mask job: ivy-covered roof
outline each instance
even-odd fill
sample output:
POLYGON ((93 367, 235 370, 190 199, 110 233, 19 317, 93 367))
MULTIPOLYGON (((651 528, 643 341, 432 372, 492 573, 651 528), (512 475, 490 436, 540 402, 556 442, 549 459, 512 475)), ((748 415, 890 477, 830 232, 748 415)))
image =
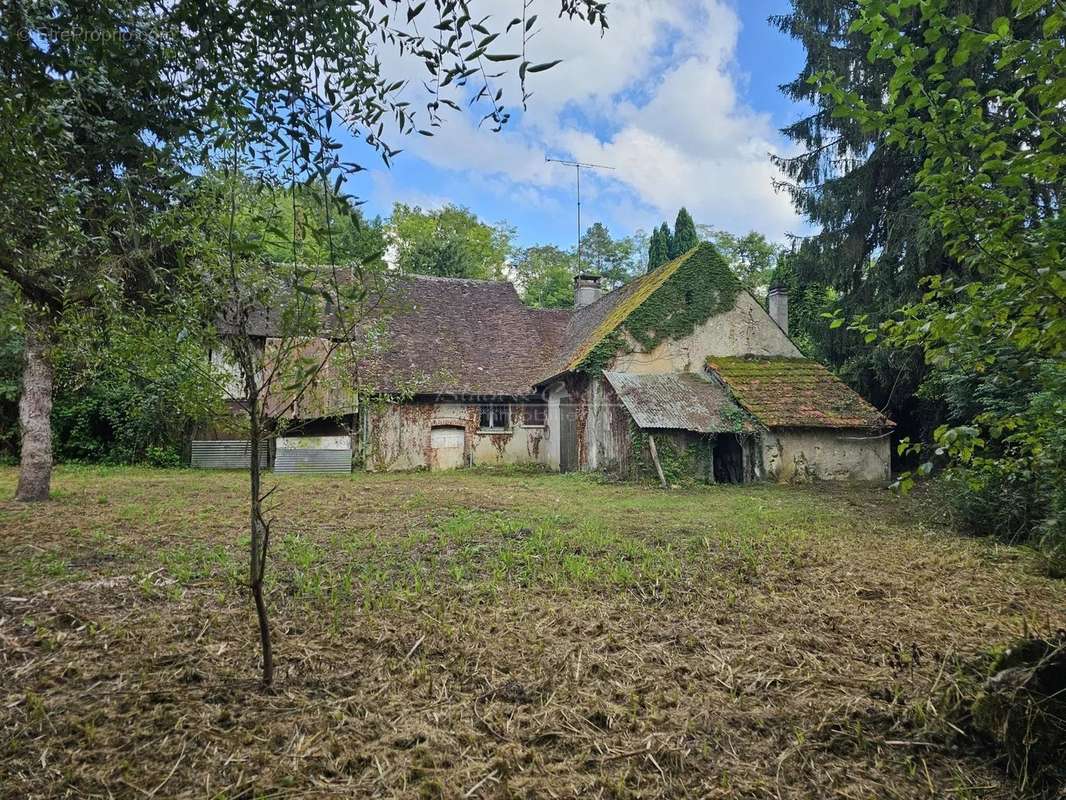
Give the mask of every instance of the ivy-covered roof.
POLYGON ((650 350, 665 338, 683 336, 710 317, 732 307, 741 285, 712 244, 703 243, 644 276, 635 279, 574 313, 568 325, 557 354, 545 372, 543 380, 581 368, 602 342, 611 342, 610 337, 621 328, 645 350, 650 350))
POLYGON ((724 382, 741 405, 768 427, 804 427, 881 429, 892 427, 894 423, 874 408, 821 364, 807 359, 712 357, 707 360, 707 368, 724 382))

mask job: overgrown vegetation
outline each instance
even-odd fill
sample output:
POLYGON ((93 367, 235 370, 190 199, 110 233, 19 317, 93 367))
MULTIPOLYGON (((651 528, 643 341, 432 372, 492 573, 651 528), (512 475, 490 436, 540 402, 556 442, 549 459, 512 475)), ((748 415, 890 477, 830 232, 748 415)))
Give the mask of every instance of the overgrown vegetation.
MULTIPOLYGON (((685 486, 713 482, 711 472, 714 437, 709 435, 695 439, 683 447, 674 436, 656 435, 656 452, 664 478, 671 487, 685 486)), ((658 476, 650 452, 648 432, 631 423, 630 428, 630 459, 633 470, 633 478, 642 481, 658 481, 658 476)))
POLYGON ((627 316, 621 326, 645 351, 649 351, 665 340, 682 338, 715 315, 732 309, 740 289, 740 283, 715 248, 708 243, 704 243, 688 256, 662 286, 627 316))
POLYGON ((972 745, 967 739, 973 739, 1005 770, 1016 778, 1022 796, 1056 797, 1066 783, 1066 763, 1061 756, 1066 750, 1066 633, 1060 630, 1057 634, 1025 636, 991 652, 981 653, 952 665, 943 688, 934 700, 942 706, 943 712, 929 722, 930 728, 946 738, 972 745))
MULTIPOLYGON (((920 282, 925 294, 876 324, 862 314, 849 320, 852 331, 895 350, 919 348, 957 414, 932 432, 932 443, 903 440, 900 451, 921 455, 920 475, 946 461, 960 479, 965 513, 972 519, 1005 500, 1014 506, 985 520, 986 529, 1005 538, 1027 537, 1044 544, 1055 560, 1066 550, 1066 523, 1059 514, 1066 477, 1066 452, 1059 432, 1066 415, 1066 275, 1060 267, 1066 232, 1060 217, 1066 167, 1061 135, 1066 123, 1066 82, 1055 78, 1066 71, 1066 11, 1059 3, 1022 0, 983 9, 979 16, 962 12, 947 0, 926 3, 903 3, 883 16, 876 4, 864 3, 853 27, 871 37, 869 59, 887 72, 886 98, 867 98, 834 72, 818 76, 820 90, 863 129, 879 131, 889 149, 916 160, 912 201, 961 271, 960 275, 933 275, 920 282), (974 391, 966 414, 950 391, 960 385, 974 391)), ((900 483, 905 489, 912 481, 911 473, 902 473, 900 483)))
POLYGON ((596 376, 620 354, 630 348, 628 336, 646 353, 664 341, 684 337, 713 316, 733 308, 741 287, 736 277, 710 243, 703 243, 686 255, 676 260, 678 265, 664 268, 672 271, 659 285, 657 276, 649 276, 621 302, 621 308, 628 312, 615 329, 608 331, 581 359, 576 370, 596 376))

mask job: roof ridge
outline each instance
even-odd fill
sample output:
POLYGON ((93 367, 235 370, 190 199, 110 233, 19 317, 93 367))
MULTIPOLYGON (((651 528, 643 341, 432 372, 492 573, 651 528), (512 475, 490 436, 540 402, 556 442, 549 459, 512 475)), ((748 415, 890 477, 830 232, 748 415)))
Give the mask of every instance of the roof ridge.
POLYGON ((430 275, 417 273, 400 273, 396 276, 405 279, 412 279, 460 283, 470 283, 494 285, 504 285, 514 288, 513 282, 505 279, 500 280, 430 275))
POLYGON ((631 289, 628 296, 622 301, 597 325, 592 334, 570 359, 564 371, 574 370, 588 354, 607 336, 619 327, 626 318, 660 287, 700 248, 699 244, 688 251, 665 264, 604 296, 586 308, 594 308, 596 304, 616 293, 631 289))

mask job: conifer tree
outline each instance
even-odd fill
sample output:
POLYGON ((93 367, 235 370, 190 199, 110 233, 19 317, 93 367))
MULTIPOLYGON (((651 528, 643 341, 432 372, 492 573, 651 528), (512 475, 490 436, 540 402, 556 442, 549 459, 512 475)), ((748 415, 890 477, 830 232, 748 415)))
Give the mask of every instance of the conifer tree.
POLYGON ((647 269, 648 274, 653 271, 667 260, 666 244, 663 240, 660 228, 655 228, 652 232, 649 241, 649 247, 647 269))
POLYGON ((693 219, 686 208, 682 207, 679 211, 675 220, 674 229, 670 242, 669 259, 677 258, 699 244, 699 239, 693 219))
POLYGON ((664 222, 658 228, 654 229, 650 238, 648 264, 647 270, 649 273, 670 260, 671 241, 672 237, 668 225, 664 222))

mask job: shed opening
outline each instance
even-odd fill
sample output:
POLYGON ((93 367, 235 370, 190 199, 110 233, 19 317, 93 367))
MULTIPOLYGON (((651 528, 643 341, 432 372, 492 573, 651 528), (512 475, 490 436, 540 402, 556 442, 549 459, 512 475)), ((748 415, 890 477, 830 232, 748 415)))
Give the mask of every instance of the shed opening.
POLYGON ((713 448, 713 469, 715 483, 742 483, 744 479, 744 454, 743 447, 738 436, 730 432, 716 435, 713 448))

